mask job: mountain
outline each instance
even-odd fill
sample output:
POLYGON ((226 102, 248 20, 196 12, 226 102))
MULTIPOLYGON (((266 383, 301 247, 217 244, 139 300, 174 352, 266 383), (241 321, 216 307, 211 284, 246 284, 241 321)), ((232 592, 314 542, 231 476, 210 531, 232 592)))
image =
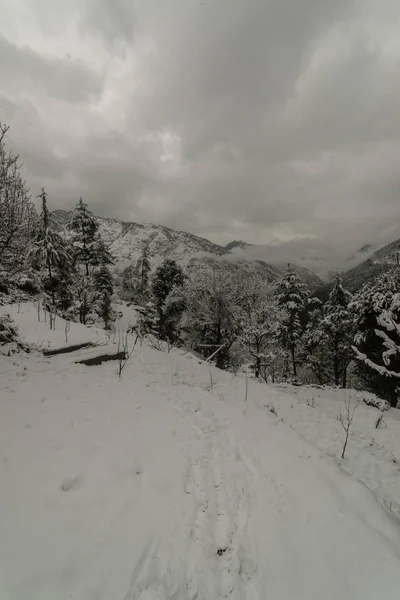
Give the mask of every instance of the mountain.
MULTIPOLYGON (((203 238, 184 232, 174 230, 164 226, 145 223, 128 223, 108 218, 96 217, 99 224, 99 233, 110 249, 117 263, 130 263, 136 261, 140 257, 142 249, 145 245, 149 246, 151 266, 156 267, 166 258, 186 263, 190 257, 197 253, 207 253, 218 256, 226 255, 226 249, 203 238)), ((56 210, 52 214, 58 226, 64 227, 69 220, 72 212, 68 211, 56 210)))
POLYGON ((377 250, 367 259, 360 264, 353 268, 348 270, 342 274, 343 282, 346 288, 353 293, 361 288, 364 284, 372 282, 376 277, 392 268, 397 264, 397 252, 399 252, 400 243, 400 239, 388 244, 377 250))
MULTIPOLYGON (((241 240, 235 240, 225 245, 225 250, 234 254, 238 260, 248 260, 254 262, 262 262, 265 264, 269 264, 259 258, 265 253, 265 247, 261 245, 254 245, 241 240)), ((301 280, 306 283, 310 290, 312 291, 321 286, 323 282, 320 277, 311 270, 305 267, 301 267, 291 263, 292 266, 301 280)), ((269 265, 282 275, 281 274, 286 270, 288 264, 274 261, 273 265, 269 265)))
POLYGON ((239 240, 240 241, 234 240, 226 245, 224 248, 225 248, 225 250, 229 252, 237 248, 244 250, 248 248, 252 247, 252 244, 239 240))
MULTIPOLYGON (((227 270, 237 274, 253 274, 258 275, 269 281, 275 281, 281 277, 286 267, 275 266, 261 260, 254 260, 243 255, 237 255, 231 250, 252 246, 244 242, 233 242, 224 247, 196 235, 181 231, 174 230, 165 226, 146 223, 122 222, 115 219, 96 217, 99 224, 99 232, 102 238, 109 247, 116 261, 116 267, 120 269, 138 260, 145 245, 149 248, 150 262, 153 270, 162 263, 165 258, 173 259, 186 268, 204 267, 216 270, 227 270)), ((307 269, 296 267, 299 277, 313 290, 323 283, 319 277, 307 269)), ((54 225, 60 232, 64 229, 71 216, 71 211, 57 210, 52 213, 54 225)))

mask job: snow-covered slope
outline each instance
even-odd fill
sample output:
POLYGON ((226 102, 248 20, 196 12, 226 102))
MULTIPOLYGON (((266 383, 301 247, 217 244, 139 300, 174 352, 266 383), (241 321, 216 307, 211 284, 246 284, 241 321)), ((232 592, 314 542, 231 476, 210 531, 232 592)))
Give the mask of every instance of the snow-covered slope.
POLYGON ((50 330, 49 323, 49 315, 41 306, 31 302, 17 304, 11 304, 0 307, 0 314, 4 312, 9 314, 13 320, 17 323, 19 335, 22 341, 32 344, 43 351, 52 350, 84 343, 91 344, 106 344, 108 336, 104 330, 93 327, 89 328, 79 323, 71 322, 67 322, 62 318, 57 315, 55 319, 54 328, 50 330), (65 327, 67 325, 67 332, 65 327))
POLYGON ((397 264, 397 255, 400 250, 400 240, 396 240, 377 250, 359 265, 347 271, 343 274, 343 281, 345 285, 351 292, 355 292, 367 283, 371 283, 376 277, 392 268, 397 264))
MULTIPOLYGON (((153 266, 160 264, 166 257, 182 262, 187 263, 194 254, 201 253, 208 253, 212 255, 220 256, 226 253, 225 249, 203 238, 185 232, 174 230, 164 226, 147 223, 126 223, 112 219, 97 217, 100 228, 99 230, 102 237, 109 246, 117 262, 124 262, 131 263, 139 258, 145 244, 149 247, 151 261, 153 266)), ((65 225, 68 221, 71 213, 59 210, 52 213, 57 222, 61 225, 65 225)))
POLYGON ((180 351, 161 353, 144 346, 136 347, 120 381, 113 362, 94 368, 35 357, 1 358, 8 366, 0 377, 0 597, 9 600, 112 600, 220 600, 225 597, 234 600, 338 600, 398 600, 400 585, 400 530, 394 515, 378 501, 382 494, 400 494, 399 479, 395 464, 388 459, 389 450, 399 452, 400 422, 388 413, 386 427, 375 434, 375 449, 363 448, 357 432, 372 427, 363 413, 349 442, 349 458, 340 464, 323 454, 328 446, 336 457, 342 441, 322 403, 335 403, 328 393, 312 408, 292 390, 249 382, 248 399, 244 404, 244 378, 217 370, 180 351), (385 461, 393 467, 392 475, 387 469, 383 486, 379 483, 385 461), (374 456, 367 482, 363 479, 370 456, 374 456), (365 455, 363 469, 350 453, 365 455), (312 434, 312 425, 320 431, 319 443, 312 434))
MULTIPOLYGON (((145 223, 127 223, 107 218, 97 217, 101 236, 107 244, 115 258, 117 267, 122 267, 137 261, 140 256, 144 245, 148 246, 151 265, 153 269, 160 265, 165 258, 175 259, 185 268, 189 265, 195 268, 200 263, 214 269, 222 269, 234 272, 257 274, 270 281, 274 281, 282 276, 284 268, 271 265, 264 261, 235 255, 229 247, 222 247, 205 239, 186 232, 174 230, 164 226, 145 223)), ((307 269, 296 267, 299 275, 303 281, 309 285, 312 290, 322 283, 319 277, 307 269)), ((67 211, 56 210, 52 214, 57 225, 61 230, 65 226, 72 213, 67 211)))

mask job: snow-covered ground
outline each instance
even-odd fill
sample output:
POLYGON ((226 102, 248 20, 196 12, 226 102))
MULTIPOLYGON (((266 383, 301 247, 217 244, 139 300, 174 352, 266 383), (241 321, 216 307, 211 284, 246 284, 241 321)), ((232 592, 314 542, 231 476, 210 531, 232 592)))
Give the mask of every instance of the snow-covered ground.
POLYGON ((224 598, 255 600, 378 600, 398 600, 400 591, 400 531, 397 517, 386 507, 400 498, 399 471, 393 458, 400 458, 400 422, 395 411, 385 414, 385 427, 374 431, 376 408, 358 407, 346 460, 338 462, 343 434, 337 419, 342 392, 268 386, 249 381, 248 400, 244 402, 244 378, 214 369, 183 351, 159 352, 145 345, 136 347, 120 380, 111 361, 95 368, 72 364, 67 358, 48 359, 35 356, 14 360, 0 356, 8 366, 0 377, 0 599, 8 600, 217 600, 224 598))
POLYGON ((0 307, 0 311, 9 314, 18 326, 19 335, 22 340, 33 344, 42 350, 60 348, 71 346, 83 343, 103 344, 107 342, 109 337, 104 330, 93 327, 87 327, 79 323, 69 322, 69 331, 65 332, 65 327, 66 321, 57 315, 55 321, 55 329, 50 330, 49 316, 47 312, 40 308, 32 302, 7 305, 0 307))

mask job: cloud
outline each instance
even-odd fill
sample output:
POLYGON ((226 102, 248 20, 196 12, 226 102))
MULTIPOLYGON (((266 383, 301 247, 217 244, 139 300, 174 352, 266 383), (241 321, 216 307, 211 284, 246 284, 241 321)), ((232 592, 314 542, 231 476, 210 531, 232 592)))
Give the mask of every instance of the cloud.
POLYGON ((23 158, 26 178, 35 193, 45 184, 54 207, 70 208, 82 194, 96 213, 127 220, 150 221, 193 232, 222 244, 236 238, 268 247, 272 261, 277 253, 285 263, 293 254, 302 254, 306 264, 324 263, 326 269, 334 268, 363 244, 383 244, 400 233, 394 225, 399 217, 400 114, 398 110, 400 49, 397 27, 400 11, 398 0, 301 0, 190 0, 95 0, 19 0, 4 8, 0 25, 0 48, 5 76, 0 79, 0 118, 11 125, 10 139, 23 158))
POLYGON ((16 95, 30 91, 44 93, 51 97, 73 102, 79 102, 90 101, 91 96, 100 94, 102 87, 101 82, 85 64, 78 60, 72 60, 67 57, 62 59, 57 57, 40 55, 28 46, 17 47, 0 35, 0 54, 2 58, 1 85, 10 92, 16 95))

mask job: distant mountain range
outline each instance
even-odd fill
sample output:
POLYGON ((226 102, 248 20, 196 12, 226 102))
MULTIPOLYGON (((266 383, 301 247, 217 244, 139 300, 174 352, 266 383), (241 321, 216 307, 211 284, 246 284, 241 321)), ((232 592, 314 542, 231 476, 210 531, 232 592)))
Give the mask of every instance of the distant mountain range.
MULTIPOLYGON (((183 266, 190 269, 198 267, 210 268, 238 273, 259 275, 268 281, 277 281, 282 275, 288 265, 273 265, 261 260, 253 260, 233 253, 236 248, 251 247, 246 242, 234 241, 225 246, 221 246, 201 237, 186 232, 174 230, 164 226, 145 223, 122 222, 114 219, 97 217, 100 235, 109 247, 116 261, 116 267, 120 269, 138 260, 145 245, 149 247, 150 261, 153 270, 167 258, 174 259, 183 266)), ((323 284, 322 280, 314 273, 308 269, 293 265, 302 281, 308 285, 311 292, 323 284)), ((57 210, 52 213, 57 229, 63 230, 70 218, 72 211, 57 210)))
MULTIPOLYGON (((225 246, 221 246, 201 237, 183 231, 179 231, 160 225, 145 223, 124 222, 114 219, 97 217, 100 235, 109 247, 115 259, 116 268, 121 269, 137 261, 145 244, 149 249, 151 266, 153 270, 162 263, 165 258, 174 259, 187 269, 200 268, 229 271, 238 274, 255 274, 271 282, 278 280, 283 274, 288 265, 277 262, 271 263, 257 258, 257 252, 263 246, 256 246, 240 240, 234 240, 225 246)), ((353 293, 382 273, 393 267, 396 263, 400 240, 397 240, 373 252, 373 246, 366 244, 342 263, 341 273, 345 287, 353 293), (353 265, 358 261, 362 261, 354 267, 346 270, 346 265, 353 265)), ((317 291, 324 300, 331 288, 331 284, 322 281, 320 277, 307 268, 295 265, 296 257, 293 257, 293 265, 301 280, 308 285, 311 292, 317 291)), ((57 228, 63 230, 71 216, 71 211, 57 210, 52 213, 57 228)))

